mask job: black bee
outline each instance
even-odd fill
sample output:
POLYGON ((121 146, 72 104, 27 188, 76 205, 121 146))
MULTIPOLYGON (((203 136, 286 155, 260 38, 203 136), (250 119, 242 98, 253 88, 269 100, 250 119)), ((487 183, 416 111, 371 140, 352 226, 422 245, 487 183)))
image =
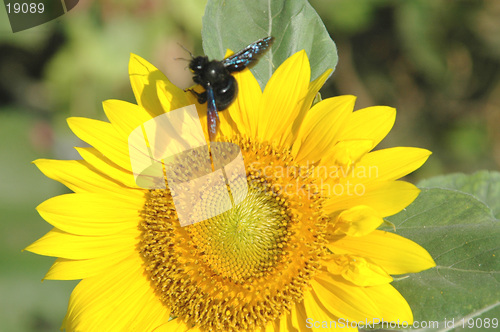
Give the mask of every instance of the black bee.
POLYGON ((201 93, 189 89, 197 98, 200 105, 208 101, 207 110, 207 123, 211 142, 215 138, 217 125, 219 121, 218 111, 224 111, 234 100, 238 91, 237 83, 235 79, 231 74, 242 70, 254 62, 270 47, 274 40, 271 36, 260 39, 233 55, 220 61, 216 60, 209 60, 207 56, 203 56, 193 57, 188 66, 193 73, 193 81, 203 87, 205 91, 201 93))

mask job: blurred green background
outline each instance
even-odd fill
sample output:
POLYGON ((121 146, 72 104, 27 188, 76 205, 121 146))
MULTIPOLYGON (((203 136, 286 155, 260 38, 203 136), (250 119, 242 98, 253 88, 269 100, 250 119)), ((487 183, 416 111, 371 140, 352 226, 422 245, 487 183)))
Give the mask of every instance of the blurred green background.
MULTIPOLYGON (((107 99, 134 101, 127 74, 129 54, 136 53, 152 62, 182 89, 191 85, 187 62, 175 59, 190 57, 179 44, 201 55, 201 22, 205 0, 170 1, 152 0, 88 0, 82 1, 69 13, 44 25, 12 34, 5 10, 0 10, 0 325, 0 331, 57 331, 64 316, 69 295, 76 282, 51 281, 39 282, 54 259, 34 255, 20 250, 52 228, 36 214, 35 207, 47 198, 67 191, 63 186, 44 177, 30 162, 38 158, 72 159, 78 156, 71 147, 81 144, 67 128, 65 117, 76 116, 104 119, 101 102, 107 99)), ((499 170, 500 161, 500 0, 451 1, 443 0, 401 1, 379 0, 312 0, 312 5, 318 12, 339 49, 339 62, 335 72, 321 92, 324 98, 342 94, 358 95, 356 109, 372 105, 389 105, 399 109, 395 127, 380 147, 417 146, 433 150, 432 158, 409 180, 414 181, 435 175, 456 172, 470 173, 480 169, 499 170)))

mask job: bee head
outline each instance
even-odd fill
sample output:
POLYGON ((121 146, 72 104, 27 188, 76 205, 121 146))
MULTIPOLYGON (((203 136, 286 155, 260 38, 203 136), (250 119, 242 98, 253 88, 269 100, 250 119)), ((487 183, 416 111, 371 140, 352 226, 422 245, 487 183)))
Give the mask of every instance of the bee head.
POLYGON ((208 63, 209 61, 207 56, 198 56, 196 57, 195 57, 190 61, 189 68, 193 73, 198 73, 202 72, 204 68, 208 63))

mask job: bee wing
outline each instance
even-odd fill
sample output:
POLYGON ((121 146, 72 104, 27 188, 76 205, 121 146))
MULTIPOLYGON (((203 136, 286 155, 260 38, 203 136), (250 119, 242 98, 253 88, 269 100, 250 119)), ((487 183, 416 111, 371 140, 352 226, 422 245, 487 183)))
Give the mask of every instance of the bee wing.
POLYGON ((252 63, 256 61, 272 44, 275 37, 269 36, 256 41, 237 53, 233 54, 233 55, 226 58, 221 61, 226 69, 230 72, 237 72, 242 70, 252 63))
POLYGON ((207 127, 209 134, 210 141, 214 141, 215 139, 217 128, 218 123, 220 122, 217 110, 214 93, 212 88, 209 84, 206 89, 207 95, 207 127))

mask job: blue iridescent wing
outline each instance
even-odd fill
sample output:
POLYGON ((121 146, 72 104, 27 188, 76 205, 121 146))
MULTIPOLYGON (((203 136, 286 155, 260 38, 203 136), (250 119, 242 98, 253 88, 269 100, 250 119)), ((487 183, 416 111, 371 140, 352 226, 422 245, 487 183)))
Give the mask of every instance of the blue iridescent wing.
POLYGON ((221 61, 225 67, 229 72, 237 72, 242 70, 255 61, 271 46, 274 40, 274 37, 270 36, 261 39, 249 45, 245 48, 237 53, 224 59, 221 61))
POLYGON ((215 98, 213 89, 209 84, 206 89, 207 97, 207 127, 209 134, 210 141, 214 141, 215 139, 217 128, 218 123, 220 122, 217 110, 215 98))

